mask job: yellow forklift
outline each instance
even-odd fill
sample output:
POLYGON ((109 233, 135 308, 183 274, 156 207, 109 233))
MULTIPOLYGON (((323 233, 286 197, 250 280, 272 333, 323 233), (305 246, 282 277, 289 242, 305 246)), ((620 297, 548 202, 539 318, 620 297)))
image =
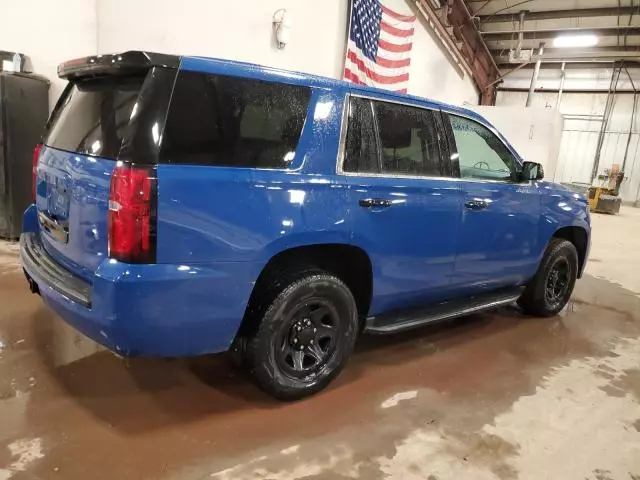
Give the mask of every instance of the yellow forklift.
POLYGON ((615 164, 609 169, 605 169, 604 175, 598 175, 599 186, 590 186, 588 194, 588 199, 590 211, 599 213, 618 214, 619 212, 622 200, 619 194, 620 187, 624 177, 624 172, 620 170, 619 164, 615 164))

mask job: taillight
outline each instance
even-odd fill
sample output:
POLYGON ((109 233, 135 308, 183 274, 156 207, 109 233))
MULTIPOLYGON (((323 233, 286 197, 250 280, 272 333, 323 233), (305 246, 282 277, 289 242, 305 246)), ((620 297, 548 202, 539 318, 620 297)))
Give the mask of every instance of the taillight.
POLYGON ((108 213, 109 257, 128 263, 155 263, 156 226, 156 180, 155 169, 151 167, 139 167, 134 165, 118 162, 112 173, 110 188, 108 213))
POLYGON ((37 168, 39 159, 43 144, 40 143, 36 145, 33 152, 32 165, 32 199, 35 203, 36 197, 36 188, 37 168))

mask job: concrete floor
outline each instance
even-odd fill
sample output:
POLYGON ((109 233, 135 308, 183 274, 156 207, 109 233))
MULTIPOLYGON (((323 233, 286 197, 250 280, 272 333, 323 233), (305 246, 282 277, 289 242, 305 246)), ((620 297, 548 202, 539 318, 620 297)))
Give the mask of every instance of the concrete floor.
POLYGON ((565 314, 552 319, 524 318, 513 307, 397 337, 363 339, 347 369, 328 391, 300 403, 282 404, 268 398, 219 357, 184 360, 120 360, 75 333, 41 305, 39 297, 30 294, 17 262, 15 245, 0 246, 0 479, 276 479, 374 479, 482 480, 487 479, 640 480, 640 210, 624 208, 619 216, 594 216, 594 237, 590 263, 565 314))

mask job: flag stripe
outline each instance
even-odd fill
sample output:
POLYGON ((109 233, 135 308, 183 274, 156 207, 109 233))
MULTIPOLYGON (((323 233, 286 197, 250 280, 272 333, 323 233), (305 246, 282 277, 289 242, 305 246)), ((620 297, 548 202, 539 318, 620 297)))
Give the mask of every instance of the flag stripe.
POLYGON ((388 68, 399 68, 408 67, 410 64, 410 58, 404 58, 400 60, 393 60, 382 57, 378 54, 376 61, 377 64, 383 67, 388 68))
POLYGON ((396 36, 399 37, 411 37, 414 33, 413 29, 408 30, 402 29, 397 28, 382 21, 381 24, 381 30, 396 36))
MULTIPOLYGON (((348 68, 345 68, 344 79, 349 81, 355 84, 360 85, 377 86, 375 83, 372 85, 371 80, 367 79, 367 81, 363 80, 357 73, 355 73, 348 68)), ((406 83, 402 82, 404 83, 394 85, 392 89, 387 86, 382 87, 400 93, 407 93, 406 83)))
MULTIPOLYGON (((375 63, 367 58, 365 62, 369 62, 370 68, 376 68, 379 72, 384 72, 388 69, 398 69, 404 72, 409 70, 405 67, 409 67, 411 59, 408 57, 406 52, 395 53, 384 51, 379 49, 378 52, 375 63)), ((347 58, 349 58, 351 51, 361 58, 363 58, 358 48, 353 41, 349 41, 347 47, 347 58)), ((397 72, 393 72, 394 75, 397 72)))
POLYGON ((392 52, 380 49, 378 49, 377 58, 383 58, 387 60, 394 61, 400 61, 411 58, 409 57, 410 52, 392 52))
POLYGON ((393 44, 382 39, 379 40, 379 48, 385 50, 392 52, 410 52, 412 48, 412 43, 400 44, 393 44))
POLYGON ((392 44, 398 44, 396 45, 405 44, 412 44, 412 37, 399 37, 395 35, 389 33, 381 29, 378 44, 382 40, 392 44))
POLYGON ((392 85, 378 84, 365 76, 361 73, 356 71, 351 70, 348 66, 345 71, 350 72, 351 78, 356 78, 358 79, 357 83, 363 85, 371 86, 384 89, 397 91, 408 87, 408 82, 404 82, 392 85))
POLYGON ((353 83, 363 85, 364 83, 360 81, 359 77, 355 74, 349 69, 345 67, 345 71, 344 76, 345 78, 353 83))
POLYGON ((383 5, 381 5, 383 13, 397 20, 407 22, 413 22, 417 19, 416 18, 415 16, 399 14, 391 10, 383 5))
POLYGON ((380 74, 389 77, 393 77, 407 72, 410 60, 406 59, 402 61, 394 62, 396 61, 390 61, 385 65, 387 61, 383 59, 383 62, 380 62, 380 57, 377 58, 375 63, 368 59, 358 55, 358 51, 350 45, 347 51, 347 61, 357 64, 360 59, 368 68, 373 69, 380 74))
POLYGON ((414 28, 415 22, 402 22, 398 21, 391 17, 389 17, 383 14, 381 20, 383 22, 396 28, 403 30, 410 30, 414 28))
POLYGON ((407 81, 409 77, 408 73, 403 73, 391 76, 387 75, 383 75, 373 70, 366 65, 364 61, 358 58, 355 52, 348 52, 351 54, 347 57, 357 69, 375 82, 384 85, 392 84, 400 82, 407 81))

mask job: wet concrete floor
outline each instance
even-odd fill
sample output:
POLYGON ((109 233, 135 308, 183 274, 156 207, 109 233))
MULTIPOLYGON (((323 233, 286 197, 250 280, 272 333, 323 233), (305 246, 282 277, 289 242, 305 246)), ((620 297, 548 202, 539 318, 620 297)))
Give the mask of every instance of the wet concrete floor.
POLYGON ((0 248, 0 480, 15 479, 329 479, 482 479, 640 480, 640 306, 638 273, 640 266, 640 213, 626 208, 620 216, 593 220, 603 228, 595 237, 589 274, 579 282, 571 304, 563 315, 550 319, 524 317, 513 307, 394 337, 363 339, 343 374, 327 391, 299 403, 282 404, 264 395, 221 356, 184 360, 120 360, 70 329, 29 292, 17 263, 15 247, 4 245, 0 248), (621 268, 608 236, 619 241, 614 229, 632 228, 636 235, 627 235, 621 248, 634 253, 621 268))

